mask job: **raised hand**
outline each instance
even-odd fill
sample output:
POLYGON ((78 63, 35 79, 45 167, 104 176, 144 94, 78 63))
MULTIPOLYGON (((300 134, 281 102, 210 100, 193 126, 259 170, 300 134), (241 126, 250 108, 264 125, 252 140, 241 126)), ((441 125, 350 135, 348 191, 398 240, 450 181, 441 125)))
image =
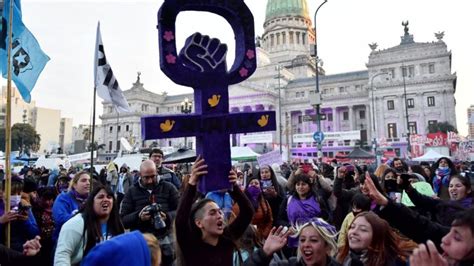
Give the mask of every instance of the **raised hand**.
POLYGON ((388 200, 381 192, 377 190, 373 181, 368 172, 366 172, 365 177, 365 185, 364 183, 365 189, 369 190, 368 191, 368 196, 373 200, 379 205, 381 206, 385 206, 388 204, 388 200))
POLYGON ((420 244, 413 252, 409 260, 411 266, 448 266, 449 264, 447 260, 439 253, 434 244, 430 239, 425 246, 424 244, 420 244))
POLYGON ((275 252, 279 250, 285 246, 287 242, 287 238, 290 233, 292 233, 292 231, 285 227, 281 226, 277 227, 279 228, 273 227, 271 230, 269 235, 265 241, 263 248, 264 253, 268 256, 270 256, 275 252))
POLYGON ((219 39, 214 38, 212 39, 206 35, 202 35, 199 33, 195 33, 187 38, 186 42, 183 48, 180 53, 180 57, 182 57, 184 64, 200 72, 213 72, 218 69, 225 71, 225 62, 227 49, 226 45, 221 43, 219 39))
POLYGON ((232 183, 230 184, 235 185, 238 179, 237 176, 236 172, 233 170, 232 169, 229 173, 229 183, 232 183))
POLYGON ((206 165, 204 160, 200 154, 196 159, 196 160, 192 167, 191 172, 191 176, 189 179, 188 183, 192 185, 197 185, 197 184, 199 180, 200 176, 204 175, 208 173, 207 169, 207 165, 206 165))

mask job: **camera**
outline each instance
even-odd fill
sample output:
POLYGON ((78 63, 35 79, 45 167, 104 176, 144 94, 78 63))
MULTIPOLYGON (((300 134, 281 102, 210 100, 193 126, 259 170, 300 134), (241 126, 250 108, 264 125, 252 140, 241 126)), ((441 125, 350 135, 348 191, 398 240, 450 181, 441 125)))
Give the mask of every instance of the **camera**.
POLYGON ((166 225, 165 221, 161 218, 160 213, 162 210, 161 205, 156 203, 154 203, 148 206, 143 210, 149 213, 153 218, 153 224, 155 229, 157 230, 162 229, 166 227, 166 225))

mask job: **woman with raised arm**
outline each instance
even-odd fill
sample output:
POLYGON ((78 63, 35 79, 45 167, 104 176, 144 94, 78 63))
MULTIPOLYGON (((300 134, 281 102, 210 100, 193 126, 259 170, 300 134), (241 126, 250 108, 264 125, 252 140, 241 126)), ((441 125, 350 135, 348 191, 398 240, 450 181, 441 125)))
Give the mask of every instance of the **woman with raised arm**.
POLYGON ((180 265, 204 265, 208 266, 217 265, 221 266, 232 265, 233 261, 233 252, 236 248, 235 241, 242 236, 253 217, 253 208, 251 203, 236 184, 237 178, 235 171, 230 171, 229 176, 229 181, 232 185, 232 190, 229 192, 234 201, 239 205, 240 212, 234 221, 227 226, 224 222, 224 216, 222 211, 215 202, 209 199, 202 199, 194 204, 194 199, 197 192, 197 185, 201 176, 207 174, 207 165, 202 157, 198 156, 191 170, 191 176, 184 190, 177 212, 175 222, 177 243, 180 251, 178 256, 180 265))
POLYGON ((250 258, 245 262, 244 266, 264 266, 268 265, 303 266, 337 266, 341 265, 333 258, 337 251, 336 237, 337 233, 336 228, 320 218, 316 218, 297 227, 297 235, 299 236, 298 251, 297 257, 290 257, 289 260, 271 261, 273 257, 272 255, 279 250, 286 244, 288 235, 291 230, 286 231, 284 227, 273 228, 263 247, 254 252, 250 258))
POLYGON ((425 266, 429 265, 442 266, 456 266, 473 265, 474 261, 474 207, 457 213, 451 227, 444 226, 434 222, 403 205, 395 203, 387 198, 376 189, 373 182, 367 181, 367 187, 370 196, 382 209, 377 213, 395 228, 418 243, 423 243, 427 241, 428 249, 424 244, 420 244, 419 248, 414 250, 410 260, 410 266, 425 266), (443 251, 442 256, 435 248, 443 251))

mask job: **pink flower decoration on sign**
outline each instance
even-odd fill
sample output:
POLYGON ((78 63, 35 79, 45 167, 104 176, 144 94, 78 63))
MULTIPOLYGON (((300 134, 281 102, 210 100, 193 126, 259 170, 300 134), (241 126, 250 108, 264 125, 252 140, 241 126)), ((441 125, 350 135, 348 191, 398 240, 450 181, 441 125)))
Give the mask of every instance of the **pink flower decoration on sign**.
POLYGON ((176 58, 173 54, 169 54, 164 58, 166 58, 166 62, 169 64, 175 64, 176 62, 176 58))
POLYGON ((248 75, 248 71, 247 69, 243 67, 243 68, 240 69, 239 73, 241 76, 242 77, 246 77, 248 75))
POLYGON ((169 42, 170 41, 174 39, 175 38, 173 32, 171 31, 165 31, 163 38, 167 41, 169 42))
POLYGON ((246 54, 246 56, 249 58, 247 59, 251 59, 255 57, 255 51, 251 50, 248 50, 246 54))

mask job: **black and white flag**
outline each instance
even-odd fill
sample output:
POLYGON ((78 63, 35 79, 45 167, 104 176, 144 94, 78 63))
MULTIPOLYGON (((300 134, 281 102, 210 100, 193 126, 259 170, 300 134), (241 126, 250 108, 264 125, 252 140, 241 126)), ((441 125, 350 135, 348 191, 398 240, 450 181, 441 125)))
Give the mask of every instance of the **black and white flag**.
POLYGON ((107 102, 111 102, 115 107, 118 112, 130 112, 129 104, 125 98, 121 89, 113 73, 112 69, 107 60, 106 57, 100 31, 100 24, 99 22, 97 27, 96 46, 94 66, 94 72, 95 84, 96 90, 98 94, 103 100, 107 102))

